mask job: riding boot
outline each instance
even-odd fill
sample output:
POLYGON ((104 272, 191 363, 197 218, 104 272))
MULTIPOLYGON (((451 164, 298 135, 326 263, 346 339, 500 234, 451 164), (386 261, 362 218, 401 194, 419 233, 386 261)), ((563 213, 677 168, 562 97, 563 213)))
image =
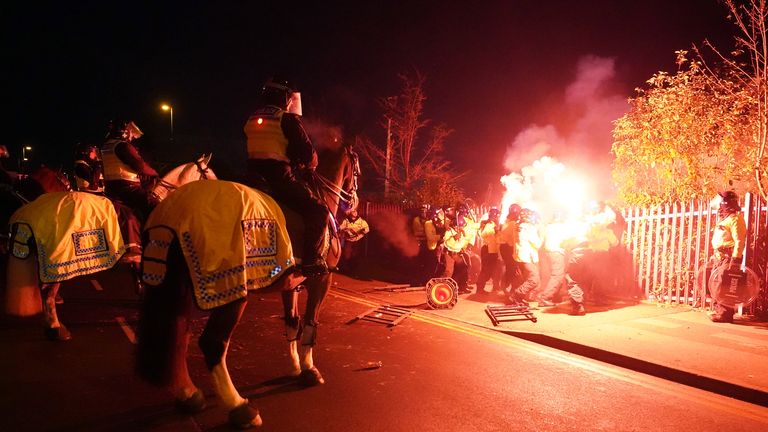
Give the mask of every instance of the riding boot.
POLYGON ((144 295, 144 288, 141 271, 140 263, 131 263, 131 273, 132 273, 135 285, 135 292, 141 299, 144 295))

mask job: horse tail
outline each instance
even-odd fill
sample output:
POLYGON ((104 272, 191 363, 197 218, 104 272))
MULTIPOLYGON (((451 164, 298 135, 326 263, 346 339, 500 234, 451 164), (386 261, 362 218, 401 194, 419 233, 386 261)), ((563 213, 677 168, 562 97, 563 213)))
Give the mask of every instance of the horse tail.
POLYGON ((144 295, 137 332, 136 371, 139 376, 151 384, 162 386, 170 384, 174 371, 174 365, 179 361, 185 361, 175 357, 186 354, 186 349, 182 354, 177 348, 179 344, 186 343, 187 324, 191 314, 192 300, 191 282, 178 241, 174 241, 170 247, 167 259, 167 269, 164 281, 158 285, 145 285, 144 295))
POLYGON ((6 271, 6 285, 4 303, 4 311, 10 315, 24 317, 36 315, 42 312, 42 302, 40 290, 40 281, 38 271, 38 260, 36 243, 30 227, 26 224, 14 223, 11 227, 10 240, 6 271))
POLYGON ((23 317, 35 315, 42 312, 42 303, 40 291, 40 285, 37 270, 37 259, 36 255, 32 254, 25 259, 20 259, 9 253, 6 271, 6 286, 4 304, 5 312, 10 315, 23 317))

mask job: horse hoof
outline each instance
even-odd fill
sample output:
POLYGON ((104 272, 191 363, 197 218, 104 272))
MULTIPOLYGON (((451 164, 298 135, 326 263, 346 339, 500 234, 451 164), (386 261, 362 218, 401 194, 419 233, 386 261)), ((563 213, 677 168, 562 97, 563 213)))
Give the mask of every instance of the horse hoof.
POLYGON ((194 414, 202 411, 206 407, 206 403, 205 398, 201 390, 197 389, 189 398, 183 399, 175 399, 175 406, 178 411, 184 414, 194 414))
POLYGON ((308 369, 302 370, 299 376, 299 383, 306 387, 308 387, 325 384, 325 381, 318 369, 315 367, 308 369))
POLYGON ((64 325, 57 328, 45 328, 44 333, 46 339, 53 341, 66 341, 72 339, 72 335, 64 325))
POLYGON ((244 403, 229 412, 229 425, 237 429, 247 429, 253 427, 258 427, 262 425, 262 420, 257 409, 252 408, 248 403, 247 398, 244 403))

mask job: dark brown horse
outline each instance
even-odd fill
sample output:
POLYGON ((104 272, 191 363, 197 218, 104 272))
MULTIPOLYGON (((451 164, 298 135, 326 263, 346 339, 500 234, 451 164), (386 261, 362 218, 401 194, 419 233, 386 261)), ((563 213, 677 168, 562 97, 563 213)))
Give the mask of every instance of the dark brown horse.
MULTIPOLYGON (((307 295, 306 307, 303 315, 299 315, 298 302, 298 290, 283 292, 283 299, 286 327, 286 335, 288 340, 292 365, 291 374, 300 376, 302 383, 307 386, 321 384, 325 381, 313 362, 313 347, 316 341, 320 310, 332 282, 332 273, 321 276, 308 277, 302 285, 306 289, 307 295)), ((357 203, 357 178, 360 173, 357 156, 352 147, 339 145, 339 147, 321 150, 318 157, 319 164, 315 174, 306 179, 327 207, 329 212, 335 216, 342 202, 348 207, 355 207, 357 203)), ((341 257, 340 242, 333 226, 326 231, 324 257, 329 268, 335 268, 341 257)), ((302 231, 301 218, 286 207, 282 206, 288 226, 288 230, 293 244, 302 244, 302 231)))

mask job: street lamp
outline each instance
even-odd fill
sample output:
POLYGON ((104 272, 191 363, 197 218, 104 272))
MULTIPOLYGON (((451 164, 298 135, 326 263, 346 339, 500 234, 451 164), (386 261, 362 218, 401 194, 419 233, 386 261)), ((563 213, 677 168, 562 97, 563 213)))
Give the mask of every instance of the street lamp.
POLYGON ((170 116, 170 141, 173 141, 173 107, 170 105, 166 104, 162 104, 160 108, 164 111, 169 112, 170 116))
POLYGON ((29 160, 29 154, 32 150, 32 146, 23 146, 22 149, 22 160, 20 166, 22 172, 26 172, 27 163, 29 160))

